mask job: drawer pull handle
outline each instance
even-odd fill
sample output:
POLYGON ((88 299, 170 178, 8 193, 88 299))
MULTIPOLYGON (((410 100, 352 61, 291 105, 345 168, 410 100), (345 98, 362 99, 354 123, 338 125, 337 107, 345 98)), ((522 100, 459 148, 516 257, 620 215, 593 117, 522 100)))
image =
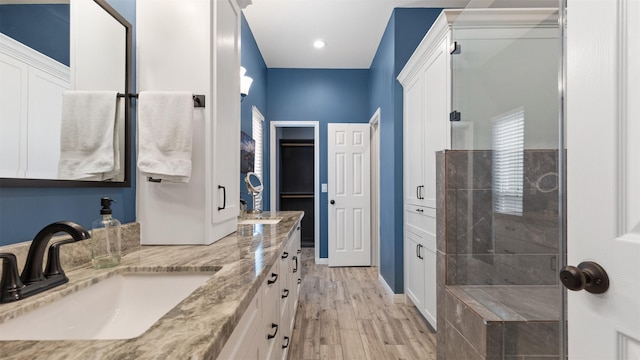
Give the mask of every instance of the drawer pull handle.
POLYGON ((283 295, 281 296, 283 299, 288 297, 289 293, 289 290, 288 289, 284 289, 283 291, 283 295))
POLYGON ((286 344, 282 346, 282 349, 285 349, 289 347, 290 339, 288 336, 285 336, 284 339, 286 342, 286 344))
POLYGON ((273 284, 277 281, 278 277, 278 274, 274 273, 271 274, 272 278, 273 279, 269 279, 267 282, 268 285, 272 285, 273 284))
POLYGON ((292 272, 295 273, 298 271, 298 257, 296 256, 294 256, 293 259, 295 262, 295 266, 292 272))
POLYGON ((272 323, 271 326, 272 329, 275 329, 275 332, 273 334, 269 334, 267 335, 267 339, 270 340, 276 337, 278 330, 278 324, 272 323))
POLYGON ((302 282, 301 278, 298 278, 298 284, 301 284, 301 280, 302 282))
POLYGON ((226 187, 224 186, 218 185, 218 189, 222 189, 223 191, 223 203, 222 207, 219 207, 218 205, 218 211, 222 210, 226 208, 226 187))
POLYGON ((286 259, 289 255, 289 254, 288 252, 284 252, 282 256, 281 257, 282 259, 286 259))

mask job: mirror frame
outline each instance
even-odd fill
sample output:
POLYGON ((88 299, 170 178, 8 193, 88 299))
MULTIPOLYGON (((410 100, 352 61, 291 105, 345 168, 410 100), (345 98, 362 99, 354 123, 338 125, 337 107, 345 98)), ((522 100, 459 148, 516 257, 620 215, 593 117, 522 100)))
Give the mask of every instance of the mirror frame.
POLYGON ((244 179, 247 189, 251 195, 257 195, 263 192, 264 186, 261 178, 254 172, 247 172, 244 179), (250 178, 251 175, 254 175, 258 180, 260 182, 259 189, 251 183, 250 178))
POLYGON ((125 172, 124 181, 118 182, 72 180, 38 179, 18 178, 0 178, 0 187, 46 187, 50 188, 67 187, 94 187, 121 188, 131 187, 131 160, 132 154, 131 150, 132 136, 131 106, 132 64, 132 35, 133 29, 132 25, 105 0, 93 0, 117 21, 125 27, 126 34, 125 85, 125 98, 124 102, 125 106, 124 133, 125 139, 124 143, 125 159, 123 169, 125 172))

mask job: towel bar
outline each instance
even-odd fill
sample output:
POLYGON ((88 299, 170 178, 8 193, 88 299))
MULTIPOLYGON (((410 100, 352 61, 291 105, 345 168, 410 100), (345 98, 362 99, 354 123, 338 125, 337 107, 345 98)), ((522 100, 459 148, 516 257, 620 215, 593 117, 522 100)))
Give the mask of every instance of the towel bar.
MULTIPOLYGON (((193 95, 194 107, 196 108, 205 107, 205 95, 193 95)), ((138 98, 138 94, 125 94, 119 93, 118 92, 117 97, 121 98, 125 97, 132 98, 138 98)))

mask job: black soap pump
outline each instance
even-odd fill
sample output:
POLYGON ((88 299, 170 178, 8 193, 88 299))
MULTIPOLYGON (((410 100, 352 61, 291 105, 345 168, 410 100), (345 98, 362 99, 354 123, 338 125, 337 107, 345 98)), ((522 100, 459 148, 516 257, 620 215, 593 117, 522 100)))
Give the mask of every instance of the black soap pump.
POLYGON ((94 268, 102 268, 111 267, 119 264, 121 257, 121 223, 112 217, 111 203, 116 202, 108 197, 104 197, 100 199, 102 208, 100 211, 101 217, 93 222, 91 237, 92 264, 94 268))

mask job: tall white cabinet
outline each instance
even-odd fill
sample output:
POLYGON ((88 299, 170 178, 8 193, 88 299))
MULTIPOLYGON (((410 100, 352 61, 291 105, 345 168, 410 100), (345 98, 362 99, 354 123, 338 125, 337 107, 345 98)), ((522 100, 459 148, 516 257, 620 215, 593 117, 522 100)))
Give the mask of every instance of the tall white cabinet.
POLYGON ((450 135, 449 114, 451 110, 451 55, 452 43, 449 23, 444 11, 435 22, 397 78, 403 86, 404 102, 403 106, 404 146, 404 275, 405 293, 432 326, 437 329, 436 318, 436 175, 435 152, 450 148, 450 135))
POLYGON ((194 108, 194 130, 191 180, 188 184, 154 183, 137 174, 137 217, 141 225, 141 244, 208 244, 236 231, 239 208, 240 88, 240 7, 235 0, 137 0, 137 91, 186 91, 205 96, 205 108, 194 108))

